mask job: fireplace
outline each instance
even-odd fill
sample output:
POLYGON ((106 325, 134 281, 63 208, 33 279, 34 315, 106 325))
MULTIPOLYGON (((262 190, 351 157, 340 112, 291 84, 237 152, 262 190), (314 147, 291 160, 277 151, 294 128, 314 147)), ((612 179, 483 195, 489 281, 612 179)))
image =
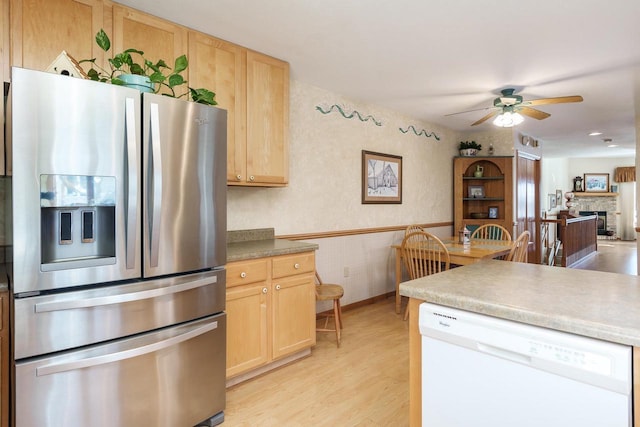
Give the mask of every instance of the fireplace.
POLYGON ((597 235, 607 235, 607 211, 579 211, 579 216, 585 216, 596 215, 598 216, 597 223, 597 235))

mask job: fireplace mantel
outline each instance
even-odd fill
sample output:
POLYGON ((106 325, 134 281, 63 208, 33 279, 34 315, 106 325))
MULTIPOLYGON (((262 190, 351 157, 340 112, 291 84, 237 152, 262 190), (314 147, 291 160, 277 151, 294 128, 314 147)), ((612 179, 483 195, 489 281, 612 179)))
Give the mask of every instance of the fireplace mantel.
POLYGON ((574 192, 574 197, 616 197, 620 194, 613 192, 574 192))

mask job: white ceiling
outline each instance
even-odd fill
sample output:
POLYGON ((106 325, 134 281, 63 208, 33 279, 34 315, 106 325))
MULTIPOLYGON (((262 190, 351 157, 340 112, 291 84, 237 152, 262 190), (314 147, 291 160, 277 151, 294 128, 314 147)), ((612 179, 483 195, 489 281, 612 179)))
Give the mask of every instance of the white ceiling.
POLYGON ((545 0, 527 1, 505 0, 211 0, 117 0, 123 4, 290 62, 292 78, 356 99, 380 105, 435 124, 462 131, 486 130, 494 126, 490 120, 473 128, 468 126, 486 114, 484 110, 449 117, 445 114, 489 107, 502 88, 513 87, 525 100, 558 96, 583 95, 584 103, 537 106, 552 116, 544 120, 526 118, 519 131, 542 141, 544 157, 618 157, 635 155, 635 104, 640 102, 640 0, 545 0), (618 148, 607 148, 603 138, 611 138, 618 148), (602 131, 602 136, 587 136, 592 131, 602 131))

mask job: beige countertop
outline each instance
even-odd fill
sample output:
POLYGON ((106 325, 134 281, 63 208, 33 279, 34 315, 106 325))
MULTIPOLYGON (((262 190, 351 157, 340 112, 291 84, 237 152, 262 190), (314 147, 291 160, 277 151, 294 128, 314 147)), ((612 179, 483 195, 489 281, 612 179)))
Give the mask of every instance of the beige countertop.
POLYGON ((319 245, 300 241, 294 241, 283 239, 266 239, 264 240, 258 240, 227 243, 227 262, 283 255, 317 250, 319 245))
POLYGON ((319 246, 315 244, 298 241, 274 238, 274 228, 264 228, 260 229, 235 230, 227 232, 227 262, 237 261, 297 253, 317 250, 319 246))
POLYGON ((635 276, 493 260, 486 260, 478 263, 449 270, 445 272, 400 284, 400 291, 402 295, 468 311, 624 344, 640 347, 640 277, 635 276))

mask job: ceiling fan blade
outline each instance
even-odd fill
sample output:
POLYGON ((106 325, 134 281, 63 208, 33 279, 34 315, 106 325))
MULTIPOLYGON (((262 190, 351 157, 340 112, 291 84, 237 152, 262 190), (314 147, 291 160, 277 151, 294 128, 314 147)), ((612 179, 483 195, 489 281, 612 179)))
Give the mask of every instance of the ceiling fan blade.
POLYGON ((482 108, 470 110, 454 113, 446 114, 445 117, 447 116, 451 116, 461 114, 479 111, 485 111, 494 109, 496 107, 485 107, 483 108, 482 108))
POLYGON ((523 106, 524 107, 519 107, 517 110, 518 112, 527 116, 540 120, 548 118, 551 115, 547 113, 540 110, 535 109, 523 106))
POLYGON ((480 124, 491 118, 499 113, 499 109, 495 111, 491 112, 475 122, 470 125, 472 126, 478 125, 480 124))
POLYGON ((526 101, 522 104, 533 106, 538 105, 552 104, 567 103, 582 102, 583 100, 582 96, 577 95, 575 96, 569 96, 550 98, 546 98, 526 101))

